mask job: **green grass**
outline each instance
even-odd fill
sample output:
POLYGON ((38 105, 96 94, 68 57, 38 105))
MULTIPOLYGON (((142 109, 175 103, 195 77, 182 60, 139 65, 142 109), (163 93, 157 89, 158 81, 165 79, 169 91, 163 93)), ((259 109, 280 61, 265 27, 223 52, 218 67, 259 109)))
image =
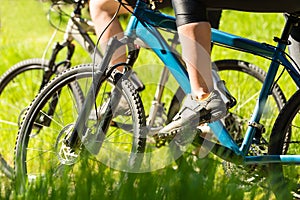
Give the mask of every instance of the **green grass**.
MULTIPOLYGON (((220 161, 211 155, 204 159, 200 159, 191 153, 185 153, 180 166, 176 169, 175 165, 150 173, 128 175, 108 168, 99 163, 87 165, 83 162, 80 166, 80 172, 75 174, 70 181, 69 177, 57 179, 50 176, 31 185, 25 194, 19 195, 15 194, 14 186, 8 179, 1 175, 0 180, 1 187, 0 192, 0 199, 76 199, 153 199, 268 199, 272 197, 267 189, 258 186, 246 187, 234 176, 225 175, 220 161)), ((2 0, 0 7, 0 20, 1 24, 0 35, 0 74, 16 63, 25 59, 42 57, 48 42, 54 30, 47 22, 46 15, 49 5, 36 0, 18 0, 18 2, 9 0, 2 0)), ((228 32, 247 37, 263 42, 273 43, 272 38, 280 34, 284 20, 282 14, 264 14, 242 13, 227 10, 223 15, 221 29, 228 32)), ((257 57, 215 46, 212 55, 213 60, 226 59, 232 58, 245 60, 261 67, 266 70, 269 62, 257 57)), ((86 62, 90 59, 79 47, 74 58, 74 64, 86 62)), ((160 64, 156 59, 152 60, 152 56, 149 52, 149 56, 142 56, 150 59, 139 60, 139 67, 148 64, 160 64)), ((293 90, 283 83, 284 91, 288 91, 289 96, 293 90)), ((63 35, 59 32, 54 41, 60 41, 63 35)), ((290 81, 285 76, 278 83, 290 81)), ((126 22, 122 21, 125 27, 126 22)))
POLYGON ((42 4, 37 1, 20 1, 17 3, 14 1, 4 0, 1 4, 0 11, 1 23, 0 36, 0 40, 1 48, 0 46, 1 63, 0 61, 1 68, 1 72, 3 72, 18 61, 34 56, 37 57, 41 57, 44 49, 51 35, 52 31, 50 27, 47 23, 45 15, 46 8, 42 4))
MULTIPOLYGON (((225 11, 222 16, 223 17, 221 21, 220 29, 224 31, 258 41, 264 43, 275 45, 272 37, 280 37, 281 32, 283 28, 284 22, 284 18, 282 14, 270 13, 252 13, 232 11, 225 11)), ((225 49, 221 47, 214 48, 212 55, 212 60, 217 60, 225 58, 231 58, 244 60, 249 62, 258 66, 266 71, 269 67, 270 61, 262 58, 244 53, 239 52, 232 50, 225 49)), ((285 84, 291 82, 291 80, 285 72, 283 76, 280 80, 279 83, 288 98, 296 90, 295 85, 285 84)))

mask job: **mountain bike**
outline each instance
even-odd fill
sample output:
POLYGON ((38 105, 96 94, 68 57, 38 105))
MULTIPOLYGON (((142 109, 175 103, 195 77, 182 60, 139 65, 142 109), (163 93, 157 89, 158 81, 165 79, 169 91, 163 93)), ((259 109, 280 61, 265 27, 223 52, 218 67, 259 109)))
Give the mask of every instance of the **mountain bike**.
MULTIPOLYGON (((91 37, 91 35, 95 35, 93 24, 91 21, 82 17, 82 10, 86 2, 82 1, 78 1, 75 5, 70 16, 61 9, 62 6, 66 6, 65 3, 59 2, 53 3, 48 13, 48 18, 51 24, 54 26, 51 22, 51 13, 56 12, 60 16, 68 17, 68 23, 64 32, 64 40, 55 44, 52 50, 52 53, 49 60, 41 58, 28 59, 20 62, 9 68, 0 78, 0 92, 1 96, 0 101, 1 110, 0 119, 1 138, 0 157, 0 170, 8 177, 13 178, 13 154, 11 153, 15 143, 15 136, 11 133, 16 133, 19 127, 19 122, 23 115, 25 109, 43 86, 55 75, 72 66, 71 62, 75 49, 74 41, 78 42, 91 57, 93 60, 101 61, 102 53, 95 47, 95 43, 91 37), (65 60, 59 57, 61 53, 66 53, 65 60)), ((71 1, 70 3, 75 3, 71 1)))
MULTIPOLYGON (((1 140, 3 144, 0 150, 0 170, 8 177, 13 178, 13 157, 10 152, 14 145, 15 135, 10 133, 17 131, 26 108, 34 97, 41 89, 52 77, 65 69, 71 67, 71 62, 75 49, 73 42, 74 40, 80 44, 89 54, 91 58, 99 62, 102 56, 101 52, 97 48, 95 51, 95 45, 90 35, 95 35, 94 30, 93 23, 83 17, 81 13, 85 2, 64 1, 69 4, 73 2, 74 9, 70 15, 63 10, 64 3, 56 1, 52 5, 48 13, 50 24, 58 30, 65 32, 63 42, 57 42, 53 48, 52 53, 49 60, 38 58, 25 60, 20 62, 8 69, 0 78, 0 104, 3 109, 1 116, 0 125, 3 135, 1 140), (69 19, 65 30, 60 30, 51 20, 51 13, 56 13, 60 14, 57 18, 63 21, 65 16, 69 19), (66 58, 61 60, 59 56, 66 49, 66 58), (21 96, 16 99, 16 93, 21 96)), ((179 109, 180 102, 184 95, 183 91, 179 88, 177 92, 173 91, 177 98, 173 98, 169 107, 171 108, 167 113, 165 110, 166 105, 162 102, 162 92, 165 87, 158 87, 155 98, 152 102, 146 98, 152 98, 154 94, 141 96, 144 102, 149 102, 153 107, 147 112, 148 118, 147 123, 149 127, 152 126, 151 130, 154 132, 160 129, 164 123, 167 123, 179 109)), ((229 61, 220 61, 216 63, 220 69, 232 69, 244 71, 259 81, 263 81, 265 77, 265 73, 257 67, 248 63, 228 60, 229 61)), ((149 87, 155 87, 157 85, 165 85, 169 76, 166 67, 162 73, 160 84, 158 80, 143 83, 149 87)), ((279 90, 274 92, 275 98, 279 108, 281 108, 285 100, 280 88, 276 86, 279 90)), ((171 38, 174 42, 174 47, 179 44, 175 37, 171 38)), ((133 82, 141 87, 136 77, 133 82)), ((77 100, 82 99, 81 95, 77 93, 77 100)), ((160 69, 163 67, 159 66, 155 68, 160 69)), ((143 74, 141 67, 140 72, 139 74, 143 74)), ((139 94, 146 93, 147 90, 139 94)))
MULTIPOLYGON (((52 50, 52 53, 49 60, 41 58, 35 58, 22 61, 9 68, 0 78, 0 95, 1 93, 0 103, 2 110, 0 117, 0 126, 2 131, 3 143, 2 148, 0 148, 0 169, 8 178, 13 178, 13 156, 11 153, 15 143, 15 137, 12 133, 18 130, 23 113, 34 97, 52 77, 69 68, 73 65, 71 62, 75 49, 74 41, 78 42, 89 55, 94 62, 100 62, 102 58, 102 52, 97 48, 95 48, 96 45, 91 36, 96 34, 95 33, 93 22, 85 18, 82 14, 82 9, 86 6, 86 1, 69 1, 53 1, 48 13, 48 19, 51 25, 56 29, 64 33, 64 40, 55 44, 52 50), (51 21, 51 13, 57 13, 59 17, 54 16, 62 21, 68 18, 65 30, 62 30, 51 21), (73 4, 74 8, 70 14, 66 13, 63 8, 72 4, 73 4), (59 55, 65 53, 66 53, 66 57, 62 61, 59 55), (16 99, 16 94, 21 95, 16 99)), ((138 87, 142 88, 143 84, 138 79, 134 73, 131 77, 131 81, 138 87)), ((77 100, 82 99, 78 97, 77 100)))
MULTIPOLYGON (((80 158, 81 153, 87 151, 98 160, 113 168, 128 172, 146 172, 166 166, 171 161, 163 162, 168 157, 159 148, 156 152, 157 144, 152 137, 152 126, 147 125, 144 104, 130 80, 131 68, 137 59, 141 46, 152 50, 163 62, 179 84, 184 93, 190 93, 190 86, 185 67, 176 50, 170 46, 159 30, 176 33, 175 17, 166 15, 155 10, 149 9, 149 4, 142 1, 138 1, 123 38, 119 39, 113 38, 109 42, 101 63, 83 65, 68 70, 53 79, 39 94, 26 112, 19 131, 15 152, 15 163, 16 181, 21 188, 25 186, 29 177, 34 179, 39 176, 43 176, 50 169, 53 174, 59 174, 63 166, 74 165, 80 158), (82 109, 78 107, 72 93, 68 89, 70 83, 79 83, 85 99, 82 109), (128 48, 128 61, 123 63, 112 64, 111 60, 118 48, 124 45, 128 48), (127 110, 120 112, 118 106, 122 99, 122 95, 129 106, 127 110), (55 108, 55 113, 48 115, 45 111, 52 107, 53 100, 58 102, 55 108), (39 122, 42 117, 51 120, 50 125, 39 122), (125 67, 124 74, 115 70, 119 66, 125 67), (160 155, 159 163, 151 163, 153 158, 160 155), (62 98, 56 98, 57 94, 66 95, 62 98), (109 83, 114 83, 114 87, 109 83)), ((220 72, 241 73, 241 76, 229 76, 226 80, 242 78, 246 82, 240 81, 241 87, 252 82, 248 78, 252 77, 255 84, 246 93, 251 96, 245 100, 238 96, 235 101, 242 105, 251 102, 248 108, 255 109, 248 125, 243 124, 244 117, 242 113, 235 112, 234 89, 230 90, 230 95, 223 84, 218 84, 231 112, 223 120, 208 124, 220 143, 215 143, 199 136, 202 128, 196 130, 194 144, 200 144, 196 141, 201 139, 202 145, 210 147, 211 151, 225 160, 233 163, 253 165, 284 162, 280 158, 284 158, 286 163, 290 163, 295 156, 277 156, 267 155, 271 137, 272 122, 271 113, 264 113, 263 108, 266 104, 267 97, 271 95, 270 112, 278 110, 285 102, 284 95, 274 79, 280 63, 285 66, 298 86, 297 78, 298 74, 297 67, 288 60, 284 51, 286 44, 284 44, 289 34, 289 28, 298 21, 298 16, 290 15, 281 39, 276 39, 278 43, 277 47, 247 39, 213 29, 212 36, 213 43, 274 60, 267 74, 253 65, 240 61, 226 61, 222 68, 221 61, 217 62, 220 72), (255 107, 256 97, 260 90, 259 104, 255 107), (248 129, 244 135, 245 125, 248 129), (255 86, 263 84, 263 88, 255 86)), ((291 130, 287 130, 283 134, 282 143, 287 144, 291 141, 291 130)), ((280 150, 281 154, 285 154, 291 149, 285 144, 280 150)), ((172 155, 172 161, 180 156, 181 152, 177 155, 172 155)), ((230 83, 225 85, 230 88, 230 83)), ((227 77, 221 75, 222 79, 227 77)), ((236 84, 231 86, 236 88, 236 84)))

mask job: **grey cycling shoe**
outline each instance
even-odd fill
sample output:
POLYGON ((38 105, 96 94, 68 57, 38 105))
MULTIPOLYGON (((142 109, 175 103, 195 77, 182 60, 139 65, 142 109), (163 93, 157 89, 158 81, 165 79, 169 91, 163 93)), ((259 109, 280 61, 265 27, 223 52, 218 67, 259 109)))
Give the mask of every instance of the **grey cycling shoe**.
POLYGON ((191 131, 201 124, 218 120, 225 116, 227 113, 227 109, 225 104, 221 98, 219 92, 214 89, 209 96, 204 100, 200 101, 196 99, 194 99, 192 95, 187 95, 187 96, 181 109, 173 119, 173 121, 158 132, 160 133, 154 136, 158 139, 172 139, 179 132, 191 130, 191 131))

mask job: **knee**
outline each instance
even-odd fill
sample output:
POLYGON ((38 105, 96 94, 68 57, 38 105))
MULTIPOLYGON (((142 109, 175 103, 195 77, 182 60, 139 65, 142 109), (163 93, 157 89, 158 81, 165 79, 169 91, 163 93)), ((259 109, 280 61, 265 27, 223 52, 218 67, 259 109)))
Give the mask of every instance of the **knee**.
POLYGON ((90 14, 93 20, 94 19, 103 16, 113 15, 115 11, 114 9, 111 9, 115 6, 111 5, 115 2, 111 0, 90 0, 89 4, 90 14))

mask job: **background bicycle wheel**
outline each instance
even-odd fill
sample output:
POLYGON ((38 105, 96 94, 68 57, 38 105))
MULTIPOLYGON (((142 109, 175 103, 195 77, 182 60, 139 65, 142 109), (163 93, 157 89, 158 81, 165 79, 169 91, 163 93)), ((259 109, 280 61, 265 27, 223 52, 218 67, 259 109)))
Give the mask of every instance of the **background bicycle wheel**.
MULTIPOLYGON (((57 32, 49 24, 47 20, 46 13, 50 7, 49 3, 18 1, 18 3, 10 1, 3 1, 0 8, 1 18, 0 55, 1 60, 0 64, 1 68, 0 93, 0 128, 1 134, 0 139, 2 143, 0 149, 0 153, 8 166, 13 167, 13 152, 16 135, 22 115, 25 109, 39 91, 43 74, 42 66, 47 65, 47 61, 43 61, 42 58, 49 58, 54 43, 63 41, 63 32, 57 32), (33 23, 38 15, 40 23, 33 23), (32 16, 32 10, 36 11, 32 16), (19 20, 13 20, 16 16, 19 20), (14 68, 19 70, 12 70, 14 68), (10 69, 9 73, 6 71, 10 69)), ((77 45, 72 63, 91 62, 89 56, 77 45)), ((64 50, 58 54, 58 61, 65 59, 67 52, 64 50)), ((64 30, 66 23, 61 23, 59 29, 64 30)), ((51 22, 59 24, 54 15, 51 22)), ((72 8, 72 6, 66 6, 66 9, 72 8)), ((12 177, 11 173, 4 173, 12 177)), ((71 13, 72 10, 66 10, 71 13)), ((6 168, 4 172, 8 170, 6 168)))

